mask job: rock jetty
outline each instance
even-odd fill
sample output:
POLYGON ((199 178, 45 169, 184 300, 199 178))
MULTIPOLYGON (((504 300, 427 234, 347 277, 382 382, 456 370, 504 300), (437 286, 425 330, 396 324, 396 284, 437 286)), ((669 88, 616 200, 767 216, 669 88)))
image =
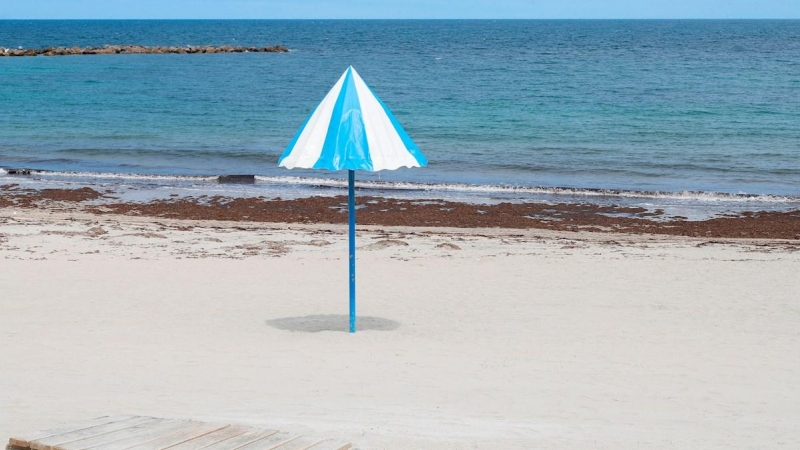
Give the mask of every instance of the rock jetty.
POLYGON ((261 52, 282 53, 290 52, 287 47, 279 45, 262 47, 222 46, 152 46, 130 45, 105 45, 101 47, 49 47, 37 49, 31 48, 10 48, 0 47, 0 57, 7 56, 40 56, 86 55, 105 54, 166 54, 229 53, 261 52))

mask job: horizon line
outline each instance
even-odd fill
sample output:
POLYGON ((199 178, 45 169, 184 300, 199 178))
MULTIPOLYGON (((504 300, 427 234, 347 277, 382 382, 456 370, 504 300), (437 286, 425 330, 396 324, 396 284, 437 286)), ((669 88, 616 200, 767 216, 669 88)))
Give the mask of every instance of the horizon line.
POLYGON ((0 21, 89 21, 108 21, 113 20, 117 21, 134 20, 142 21, 146 20, 155 21, 200 21, 204 20, 229 21, 251 20, 256 21, 379 21, 676 21, 680 20, 693 21, 798 21, 800 17, 779 18, 761 17, 740 17, 734 18, 712 17, 690 17, 656 18, 641 17, 637 18, 619 18, 610 17, 606 18, 0 18, 0 21))

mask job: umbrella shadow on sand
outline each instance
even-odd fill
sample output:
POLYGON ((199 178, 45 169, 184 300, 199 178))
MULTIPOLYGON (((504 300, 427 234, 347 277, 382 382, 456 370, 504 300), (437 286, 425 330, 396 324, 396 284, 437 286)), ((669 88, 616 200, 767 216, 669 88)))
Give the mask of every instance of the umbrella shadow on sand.
MULTIPOLYGON (((349 315, 325 314, 323 315, 311 315, 299 317, 290 317, 267 320, 266 324, 271 327, 282 330, 314 333, 325 331, 333 331, 348 332, 349 328, 349 315)), ((383 318, 366 316, 358 318, 358 331, 393 331, 400 327, 400 323, 392 320, 383 318)))

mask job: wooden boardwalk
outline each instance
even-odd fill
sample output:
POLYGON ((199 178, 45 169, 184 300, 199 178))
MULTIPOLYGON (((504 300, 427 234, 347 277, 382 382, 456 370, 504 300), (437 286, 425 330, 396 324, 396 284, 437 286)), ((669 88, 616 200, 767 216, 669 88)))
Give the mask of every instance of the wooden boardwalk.
POLYGON ((352 448, 350 443, 333 439, 318 439, 274 430, 227 424, 206 423, 193 421, 126 415, 100 417, 68 426, 35 432, 29 435, 10 438, 7 449, 12 450, 216 450, 345 450, 352 448))

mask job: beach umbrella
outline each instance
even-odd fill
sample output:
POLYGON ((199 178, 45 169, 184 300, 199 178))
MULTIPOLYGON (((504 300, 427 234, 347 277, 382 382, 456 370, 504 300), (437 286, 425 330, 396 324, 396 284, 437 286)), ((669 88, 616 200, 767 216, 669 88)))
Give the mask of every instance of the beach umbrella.
POLYGON ((354 334, 356 327, 355 254, 355 198, 354 183, 356 170, 375 171, 396 169, 400 167, 421 167, 427 165, 427 160, 383 102, 377 97, 352 66, 350 66, 307 119, 279 159, 279 167, 294 168, 327 169, 331 171, 348 170, 349 247, 350 321, 350 332, 354 334))

